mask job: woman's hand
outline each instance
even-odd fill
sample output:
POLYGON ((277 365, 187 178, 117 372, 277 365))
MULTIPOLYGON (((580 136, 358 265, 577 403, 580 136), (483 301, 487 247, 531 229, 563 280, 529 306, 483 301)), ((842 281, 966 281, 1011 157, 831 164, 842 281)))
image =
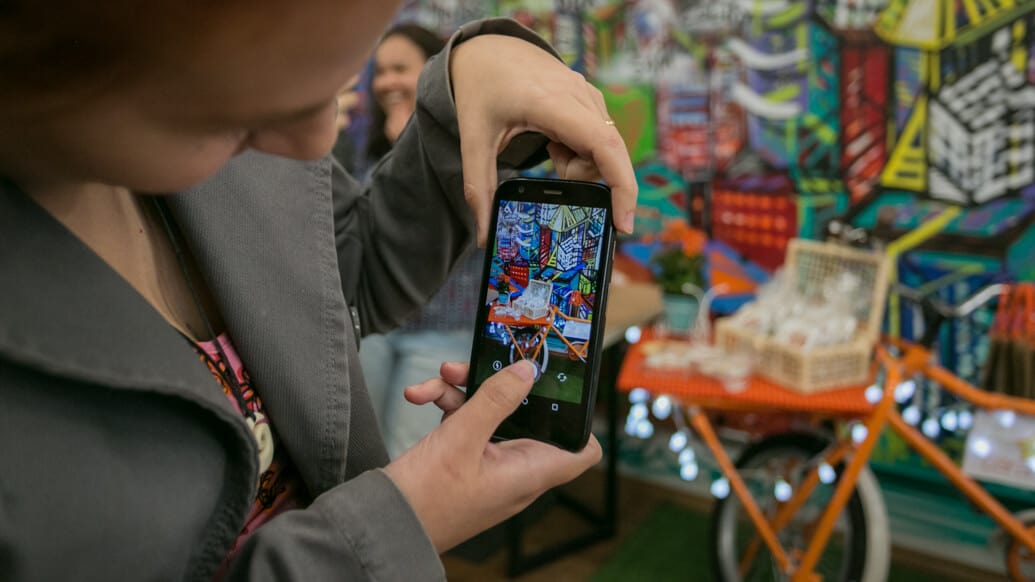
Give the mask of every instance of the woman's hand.
POLYGON ((466 384, 469 370, 469 365, 465 363, 445 362, 440 366, 440 377, 431 379, 416 385, 407 387, 404 392, 404 396, 408 402, 417 405, 424 405, 433 402, 443 413, 443 421, 447 418, 466 401, 466 394, 457 387, 466 384))
POLYGON ((631 232, 637 193, 636 180, 625 144, 610 119, 600 91, 549 53, 530 43, 515 37, 488 34, 474 37, 454 47, 449 65, 459 124, 465 196, 477 218, 479 244, 485 244, 492 198, 497 183, 496 158, 514 136, 527 131, 540 132, 552 141, 548 149, 561 178, 581 180, 603 179, 611 188, 615 225, 622 232, 631 232))
POLYGON ((535 373, 532 363, 520 361, 497 373, 484 382, 474 396, 461 407, 460 391, 451 385, 464 381, 466 366, 451 364, 443 365, 443 381, 430 381, 407 389, 407 398, 414 402, 436 402, 448 415, 439 427, 387 466, 385 470, 409 501, 437 550, 443 552, 470 537, 515 514, 548 489, 571 480, 596 463, 601 457, 600 445, 593 436, 583 451, 572 453, 544 443, 527 439, 490 443, 490 437, 501 422, 514 411, 530 390, 535 373))
POLYGON ((359 77, 358 75, 354 75, 339 90, 336 96, 336 128, 339 132, 348 127, 351 121, 352 110, 359 104, 361 99, 356 87, 359 77))

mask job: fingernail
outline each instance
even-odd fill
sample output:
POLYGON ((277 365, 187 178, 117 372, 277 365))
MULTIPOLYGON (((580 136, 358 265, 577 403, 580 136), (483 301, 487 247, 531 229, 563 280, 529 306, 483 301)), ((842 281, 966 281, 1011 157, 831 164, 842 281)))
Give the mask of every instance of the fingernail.
POLYGON ((527 360, 521 360, 508 367, 512 372, 527 381, 535 380, 536 372, 535 364, 527 360))
POLYGON ((629 234, 633 232, 634 228, 635 210, 630 210, 625 213, 625 215, 621 223, 621 227, 623 231, 629 234))

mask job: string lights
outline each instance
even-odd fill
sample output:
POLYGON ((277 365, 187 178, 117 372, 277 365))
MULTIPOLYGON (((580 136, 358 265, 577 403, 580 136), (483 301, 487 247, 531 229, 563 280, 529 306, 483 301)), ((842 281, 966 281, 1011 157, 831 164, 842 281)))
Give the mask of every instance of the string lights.
POLYGON ((934 418, 926 418, 921 425, 921 429, 925 436, 931 439, 935 439, 939 436, 941 429, 938 420, 934 418))
MULTIPOLYGON (((654 397, 644 388, 635 388, 629 394, 630 405, 625 428, 627 434, 642 439, 650 439, 656 431, 651 416, 659 420, 673 419, 677 429, 668 437, 668 449, 677 456, 680 479, 689 482, 696 480, 702 471, 692 444, 692 433, 676 400, 666 394, 654 397)), ((900 413, 904 422, 911 426, 919 426, 921 432, 929 439, 936 440, 944 433, 951 434, 964 433, 974 428, 975 414, 965 402, 942 407, 921 408, 916 402, 917 382, 907 379, 894 388, 894 399, 902 408, 900 413)), ((970 453, 981 459, 988 458, 994 451, 994 444, 986 437, 972 434, 966 445, 970 453)), ((779 477, 773 484, 772 494, 778 502, 786 502, 792 498, 795 488, 783 477, 779 477)), ((1017 422, 1017 413, 1012 410, 1004 409, 992 412, 992 418, 1002 429, 1011 429, 1017 422)), ((709 486, 710 494, 718 499, 725 499, 731 492, 729 480, 720 474, 709 486)), ((824 460, 816 466, 819 481, 827 486, 837 482, 837 470, 824 460)), ((868 427, 864 423, 856 421, 849 424, 848 435, 857 446, 869 437, 868 427)), ((872 404, 878 404, 883 397, 884 390, 879 383, 865 389, 865 399, 872 404)), ((1028 469, 1035 473, 1035 448, 1023 458, 1028 469)), ((639 340, 639 330, 631 327, 627 332, 626 340, 633 344, 639 340)))
POLYGON ((730 486, 728 480, 724 477, 720 477, 711 483, 710 490, 711 494, 718 499, 724 499, 730 494, 730 486))
POLYGON ((640 341, 642 334, 642 332, 640 328, 636 326, 631 326, 626 329, 625 336, 625 340, 630 344, 634 344, 640 341))
POLYGON ((819 480, 824 484, 832 484, 836 479, 836 473, 833 467, 824 461, 817 468, 819 480))
POLYGON ((1012 410, 1000 410, 995 413, 996 420, 1002 428, 1007 429, 1012 428, 1016 420, 1016 413, 1012 410))
POLYGON ((919 409, 916 405, 911 405, 902 410, 902 419, 908 424, 915 427, 920 421, 921 414, 919 409))
POLYGON ((868 437, 868 429, 863 423, 854 423, 850 430, 852 440, 857 445, 862 443, 868 437))
POLYGON ((664 420, 668 418, 672 411, 672 403, 670 398, 664 394, 656 398, 653 404, 652 409, 654 416, 660 420, 664 420))
POLYGON ((685 449, 689 440, 689 435, 684 431, 678 430, 673 433, 669 440, 669 447, 672 452, 678 454, 685 449))
POLYGON ((895 401, 900 404, 904 404, 910 400, 914 396, 916 389, 916 383, 912 380, 906 380, 895 387, 895 401))
POLYGON ((884 392, 882 387, 876 384, 867 387, 865 391, 864 395, 867 401, 872 404, 876 404, 880 401, 882 397, 884 392))

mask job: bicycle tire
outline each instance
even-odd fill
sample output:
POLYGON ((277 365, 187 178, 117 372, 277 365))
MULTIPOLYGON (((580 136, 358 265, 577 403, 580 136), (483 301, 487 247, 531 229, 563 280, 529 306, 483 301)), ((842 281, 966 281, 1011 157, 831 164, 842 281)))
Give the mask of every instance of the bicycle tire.
MULTIPOLYGON (((528 357, 523 358, 538 366, 539 374, 545 374, 549 361, 549 350, 547 345, 545 345, 545 339, 541 339, 533 345, 527 347, 536 347, 540 342, 544 342, 540 350, 539 356, 534 360, 528 357)), ((511 364, 515 363, 521 356, 518 352, 514 343, 511 342, 509 360, 511 364)))
MULTIPOLYGON (((1012 582, 1030 582, 1035 579, 1035 568, 1031 565, 1035 561, 1035 557, 1017 538, 1009 537, 1005 547, 1006 574, 1012 582), (1022 565, 1023 561, 1028 563, 1027 568, 1022 565)), ((1031 510, 1015 516, 1019 518, 1026 529, 1035 532, 1035 518, 1030 517, 1031 510)))
MULTIPOLYGON (((843 582, 868 582, 886 579, 890 554, 888 543, 886 509, 876 480, 868 468, 864 468, 848 502, 839 517, 839 528, 831 538, 817 567, 824 579, 843 582), (840 553, 831 549, 839 538, 842 542, 840 553)), ((711 520, 711 546, 712 568, 717 580, 725 582, 739 582, 743 580, 778 580, 783 578, 763 543, 745 578, 739 572, 740 543, 737 534, 737 527, 745 523, 753 533, 754 529, 735 494, 731 494, 715 503, 711 520), (762 576, 757 575, 761 566, 762 576)), ((803 433, 788 433, 766 438, 746 448, 735 464, 744 475, 775 460, 789 468, 791 460, 807 461, 825 449, 830 441, 815 435, 803 433)), ((775 507, 771 484, 763 482, 761 490, 766 492, 764 498, 755 491, 751 491, 764 514, 775 507)), ((793 548, 804 552, 806 543, 789 544, 794 529, 790 524, 778 536, 785 549, 789 551, 793 548)), ((820 484, 809 500, 818 499, 817 495, 832 493, 834 487, 820 484)), ((781 475, 791 483, 796 482, 793 475, 781 475)), ((749 490, 758 486, 746 478, 749 490)))

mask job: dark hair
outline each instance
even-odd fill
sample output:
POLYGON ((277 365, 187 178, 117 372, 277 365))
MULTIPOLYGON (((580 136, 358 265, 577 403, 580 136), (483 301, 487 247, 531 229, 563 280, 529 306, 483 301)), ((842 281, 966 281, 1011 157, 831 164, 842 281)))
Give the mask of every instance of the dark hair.
POLYGON ((229 7, 245 4, 239 0, 223 2, 193 0, 140 2, 136 0, 106 0, 102 2, 17 0, 0 0, 0 108, 13 105, 26 114, 46 113, 49 107, 75 105, 79 100, 111 90, 155 68, 161 68, 161 59, 171 59, 170 52, 188 33, 194 38, 204 38, 240 16, 229 7), (198 12, 206 10, 204 19, 198 19, 198 12), (139 24, 143 19, 149 23, 146 27, 139 24))
MULTIPOLYGON (((371 85, 368 89, 371 116, 366 145, 366 155, 367 159, 375 162, 386 154, 391 148, 391 143, 385 134, 384 129, 386 118, 385 112, 373 97, 372 86, 373 75, 371 75, 371 85)), ((394 36, 403 36, 419 48, 427 61, 445 47, 445 41, 432 31, 415 24, 399 24, 386 31, 377 45, 394 36)))

